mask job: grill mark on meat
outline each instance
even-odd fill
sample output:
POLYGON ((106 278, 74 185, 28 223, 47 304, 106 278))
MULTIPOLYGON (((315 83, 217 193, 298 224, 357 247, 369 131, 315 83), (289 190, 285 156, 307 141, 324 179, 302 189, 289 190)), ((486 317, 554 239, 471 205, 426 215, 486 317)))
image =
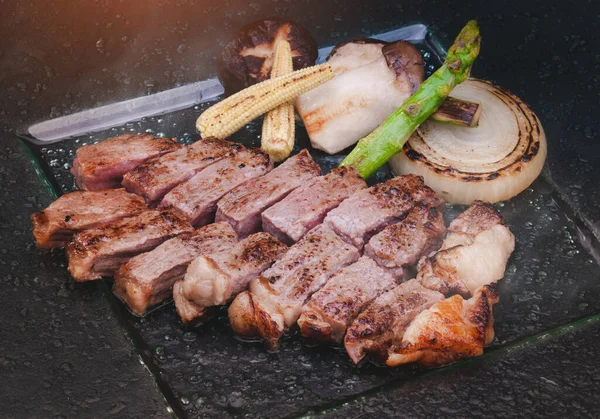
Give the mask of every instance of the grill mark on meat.
POLYGON ((355 263, 345 267, 333 275, 321 289, 312 295, 311 299, 304 305, 298 323, 303 336, 322 341, 341 342, 349 325, 366 305, 381 294, 396 286, 395 279, 381 268, 370 258, 364 256, 355 263))
POLYGON ((281 200, 292 191, 320 173, 320 167, 316 164, 307 151, 305 150, 290 158, 266 175, 239 186, 227 193, 217 204, 216 221, 228 221, 240 237, 244 237, 259 230, 261 226, 261 213, 268 208, 281 200))
POLYGON ((104 276, 111 276, 127 258, 150 250, 170 238, 182 233, 193 230, 189 223, 169 210, 147 210, 137 215, 104 226, 82 231, 76 234, 67 246, 68 269, 75 280, 80 281, 99 279, 104 276))
POLYGON ((404 220, 388 226, 379 233, 371 238, 365 249, 365 254, 372 258, 383 268, 399 280, 404 279, 408 268, 414 265, 422 256, 426 256, 439 248, 446 230, 442 214, 437 208, 417 203, 404 220))
POLYGON ((126 174, 123 180, 123 186, 129 190, 143 196, 150 204, 156 204, 171 190, 178 185, 186 181, 203 169, 220 160, 234 155, 245 148, 242 145, 211 137, 200 140, 191 145, 174 152, 149 160, 126 174))
POLYGON ((201 226, 213 221, 217 207, 217 202, 230 191, 247 183, 267 173, 274 167, 269 155, 257 149, 244 149, 232 156, 227 157, 207 167, 166 194, 161 203, 161 207, 171 207, 176 210, 195 226, 201 226), (240 163, 244 164, 240 168, 240 163))
POLYGON ((184 323, 194 321, 203 314, 206 308, 213 306, 225 304, 238 294, 246 289, 249 281, 257 276, 266 269, 287 250, 287 246, 267 233, 261 232, 250 236, 225 251, 200 256, 191 263, 175 297, 176 308, 184 323))
POLYGON ((117 137, 107 139, 98 143, 81 147, 77 150, 71 171, 80 189, 87 190, 97 190, 115 188, 120 186, 124 174, 147 160, 179 149, 181 145, 171 138, 156 138, 151 134, 124 134, 117 137))
POLYGON ((262 213, 262 221, 263 229, 286 243, 291 245, 299 240, 311 229, 322 222, 328 212, 337 206, 354 192, 366 188, 366 184, 355 169, 347 167, 335 168, 325 176, 313 178, 292 192, 285 198, 262 213))
POLYGON ((502 218, 490 204, 479 201, 475 201, 469 208, 452 221, 448 229, 448 234, 438 252, 420 261, 418 265, 419 272, 418 279, 425 287, 439 291, 447 295, 452 294, 459 294, 465 297, 469 297, 473 291, 481 286, 501 279, 504 275, 506 264, 514 248, 514 237, 510 231, 505 225, 502 218))
POLYGON ((36 246, 42 248, 51 248, 63 246, 72 238, 73 234, 79 231, 100 226, 120 220, 126 217, 138 214, 147 208, 142 199, 136 195, 127 193, 123 188, 103 191, 77 191, 66 194, 60 197, 44 210, 32 215, 31 220, 33 224, 33 233, 36 240, 36 246))
POLYGON ((408 175, 394 178, 386 182, 355 193, 330 212, 323 221, 331 226, 338 235, 361 250, 368 240, 388 225, 395 223, 403 219, 416 203, 421 203, 441 209, 444 203, 430 188, 424 185, 422 176, 408 175))
POLYGON ((231 305, 229 311, 232 327, 236 332, 245 336, 260 337, 271 348, 277 347, 280 336, 295 323, 305 302, 326 283, 327 279, 339 269, 357 260, 359 256, 358 251, 338 238, 328 226, 320 225, 311 230, 306 236, 288 250, 286 254, 259 277, 250 282, 249 292, 240 294, 231 305))
POLYGON ((483 286, 475 291, 470 299, 464 300, 460 295, 455 295, 435 304, 418 315, 407 329, 402 341, 392 347, 386 364, 393 366, 409 362, 418 362, 427 366, 438 366, 454 362, 465 358, 482 355, 484 346, 491 342, 494 336, 492 306, 498 302, 498 298, 495 284, 483 286))
POLYGON ((347 351, 352 360, 358 364, 368 353, 384 362, 388 357, 388 351, 395 342, 401 342, 406 329, 415 317, 422 311, 430 307, 435 303, 443 300, 444 296, 440 293, 423 288, 416 279, 412 279, 382 294, 366 307, 351 324, 344 339, 344 344, 347 351))
POLYGON ((185 233, 166 241, 151 251, 135 256, 119 268, 114 277, 113 291, 130 309, 135 315, 143 315, 151 306, 160 302, 169 297, 174 283, 183 278, 188 265, 198 256, 225 250, 234 245, 238 241, 235 233, 227 223, 215 223, 190 233, 185 233))

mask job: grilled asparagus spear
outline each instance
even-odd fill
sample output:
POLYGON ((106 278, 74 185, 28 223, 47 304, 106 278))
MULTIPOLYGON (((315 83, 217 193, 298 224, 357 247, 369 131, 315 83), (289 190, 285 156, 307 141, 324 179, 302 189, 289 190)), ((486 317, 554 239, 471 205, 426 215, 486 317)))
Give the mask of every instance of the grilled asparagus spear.
POLYGON ((360 140, 351 153, 342 161, 341 166, 353 166, 363 178, 367 178, 373 174, 395 154, 401 151, 404 144, 417 127, 436 111, 448 96, 454 87, 468 78, 472 64, 479 53, 481 39, 477 22, 473 20, 468 22, 462 30, 449 50, 445 62, 438 70, 422 83, 419 89, 378 127, 372 133, 360 140))

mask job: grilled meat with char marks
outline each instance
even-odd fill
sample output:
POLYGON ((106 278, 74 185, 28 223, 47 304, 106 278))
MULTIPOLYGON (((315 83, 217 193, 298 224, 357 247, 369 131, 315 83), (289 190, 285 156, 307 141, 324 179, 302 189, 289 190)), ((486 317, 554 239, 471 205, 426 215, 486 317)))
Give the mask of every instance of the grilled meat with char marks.
POLYGON ((425 287, 439 291, 445 294, 457 293, 466 297, 470 296, 477 288, 501 279, 504 275, 507 262, 515 246, 514 236, 503 222, 502 218, 491 205, 480 201, 475 201, 468 209, 457 217, 449 226, 447 236, 443 242, 440 251, 429 257, 421 259, 418 266, 419 271, 418 278, 425 287))
POLYGON ((274 204, 278 202, 295 189, 321 173, 321 169, 312 158, 306 149, 294 156, 289 158, 282 164, 266 175, 250 181, 233 189, 220 200, 217 205, 216 221, 228 221, 240 237, 245 237, 261 229, 261 213, 274 204))
POLYGON ((287 251, 287 246, 267 233, 261 232, 249 236, 229 249, 221 252, 200 256, 191 263, 183 280, 178 283, 174 297, 177 311, 184 323, 191 322, 204 313, 206 307, 221 305, 225 304, 242 291, 246 289, 250 280, 255 278, 268 268, 287 251))
POLYGON ((388 271, 399 280, 405 279, 408 268, 416 264, 422 256, 427 256, 433 251, 438 249, 443 239, 446 229, 442 214, 437 208, 417 203, 404 220, 396 224, 388 226, 373 237, 365 247, 365 254, 372 258, 383 268, 388 271))
POLYGON ((36 241, 36 246, 40 248, 53 248, 65 246, 76 232, 108 224, 139 213, 146 209, 143 199, 137 195, 128 193, 123 189, 110 189, 101 191, 76 191, 63 195, 45 209, 32 215, 33 231, 36 241))
POLYGON ((356 191, 366 188, 366 184, 355 169, 348 167, 334 168, 328 175, 314 178, 290 193, 288 196, 262 213, 262 223, 263 229, 286 243, 291 245, 299 240, 310 230, 322 222, 327 213, 356 191))
POLYGON ((137 315, 144 315, 149 307, 171 297, 173 284, 183 278, 189 264, 200 255, 223 251, 233 246, 237 241, 237 236, 227 223, 214 223, 190 233, 185 233, 166 241, 151 251, 135 256, 120 267, 114 276, 113 292, 137 315))
POLYGON ((424 185, 422 176, 408 175, 391 179, 384 183, 378 184, 372 187, 355 193, 343 202, 339 206, 328 213, 324 222, 330 226, 340 237, 362 250, 364 245, 374 235, 387 226, 402 220, 418 201, 441 210, 444 203, 430 188, 424 185))
POLYGON ((396 282, 392 276, 380 267, 370 258, 363 256, 356 262, 340 270, 329 279, 323 288, 316 292, 304 306, 298 321, 302 335, 317 340, 341 343, 348 327, 354 319, 366 305, 381 294, 396 286, 396 282))
POLYGON ((189 179, 201 170, 222 159, 233 155, 244 148, 242 145, 211 137, 199 140, 191 145, 178 150, 147 161, 124 175, 122 184, 127 190, 143 196, 148 203, 156 204, 173 188, 189 179))
POLYGON ((388 366, 395 366, 406 363, 415 362, 428 366, 439 366, 455 362, 462 359, 482 355, 485 346, 494 339, 492 306, 499 301, 495 284, 482 286, 473 292, 471 299, 465 300, 460 295, 455 295, 435 304, 417 315, 405 332, 402 341, 391 349, 387 361, 388 366))
POLYGON ((152 158, 177 150, 182 147, 174 139, 155 137, 151 134, 124 134, 117 137, 107 139, 95 144, 83 146, 77 149, 76 156, 71 171, 79 188, 85 190, 100 190, 120 187, 124 175, 145 161, 152 158))
POLYGON ((359 259, 360 255, 356 248, 344 242, 326 225, 320 225, 311 230, 306 236, 289 249, 287 253, 259 277, 250 282, 249 291, 239 294, 229 308, 229 316, 233 330, 241 336, 262 338, 270 349, 278 347, 279 339, 288 328, 294 325, 300 314, 303 305, 314 292, 318 291, 335 272, 359 259))
POLYGON ((244 148, 234 155, 223 159, 207 167, 166 194, 161 203, 160 207, 172 207, 182 215, 194 226, 202 226, 214 221, 218 201, 228 192, 238 186, 242 187, 246 182, 266 174, 272 170, 273 164, 268 154, 256 149, 248 149, 244 148))
POLYGON ((444 299, 443 294, 422 287, 416 279, 412 279, 380 295, 360 313, 348 329, 344 341, 345 348, 351 359, 356 363, 360 362, 367 354, 371 354, 377 358, 384 361, 388 359, 388 352, 394 343, 401 342, 407 328, 415 317, 421 312, 444 299))
POLYGON ((124 219, 104 226, 82 231, 76 234, 67 246, 68 270, 76 281, 81 282, 112 276, 121 265, 134 256, 152 249, 170 238, 185 232, 190 232, 194 230, 189 223, 171 210, 147 210, 133 217, 124 219))

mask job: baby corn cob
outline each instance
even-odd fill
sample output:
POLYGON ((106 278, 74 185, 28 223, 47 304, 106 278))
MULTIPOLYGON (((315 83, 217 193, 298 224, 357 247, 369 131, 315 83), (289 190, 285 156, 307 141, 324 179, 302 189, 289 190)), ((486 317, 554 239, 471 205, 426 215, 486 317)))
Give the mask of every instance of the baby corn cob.
MULTIPOLYGON (((275 162, 279 162, 290 156, 294 143, 295 131, 294 108, 293 101, 285 103, 270 111, 265 116, 262 127, 261 146, 262 150, 269 154, 275 162)), ((280 40, 277 45, 271 72, 271 78, 287 75, 293 71, 293 66, 291 48, 289 43, 285 40, 280 40)))
POLYGON ((333 71, 330 65, 325 63, 302 69, 286 75, 267 80, 249 87, 214 105, 201 114, 195 124, 200 133, 202 138, 213 136, 222 139, 226 138, 240 129, 247 123, 278 106, 290 101, 299 95, 333 78, 333 71))

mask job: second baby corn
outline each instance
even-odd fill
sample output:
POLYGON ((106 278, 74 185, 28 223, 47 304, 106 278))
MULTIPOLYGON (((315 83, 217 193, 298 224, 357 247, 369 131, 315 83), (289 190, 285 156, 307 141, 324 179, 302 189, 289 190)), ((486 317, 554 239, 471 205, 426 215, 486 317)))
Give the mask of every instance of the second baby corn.
MULTIPOLYGON (((262 128, 261 147, 276 162, 280 162, 290 155, 294 144, 295 134, 294 106, 292 101, 283 104, 270 111, 265 115, 262 128)), ((274 78, 291 73, 293 69, 292 54, 290 44, 285 40, 280 40, 277 45, 273 65, 271 72, 271 78, 274 78)))

